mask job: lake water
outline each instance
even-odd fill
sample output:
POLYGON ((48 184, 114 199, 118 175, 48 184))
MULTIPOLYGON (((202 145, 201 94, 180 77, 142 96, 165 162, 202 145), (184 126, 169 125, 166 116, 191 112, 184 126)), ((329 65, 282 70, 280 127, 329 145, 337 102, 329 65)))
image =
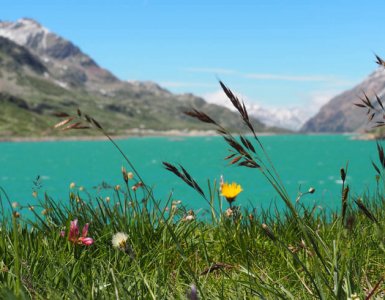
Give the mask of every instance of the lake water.
MULTIPOLYGON (((77 186, 84 186, 91 195, 100 195, 94 187, 104 182, 114 185, 119 184, 123 185, 120 169, 125 164, 124 160, 109 141, 56 141, 54 142, 36 142, 0 143, 0 186, 5 189, 12 201, 16 201, 22 204, 33 204, 37 202, 32 196, 33 182, 39 175, 41 179, 40 195, 46 192, 57 201, 68 201, 69 184, 74 181, 77 186)), ((240 183, 244 191, 237 197, 237 204, 244 206, 267 207, 275 200, 280 201, 273 190, 257 170, 230 166, 223 158, 228 155, 228 147, 220 137, 147 137, 143 138, 132 138, 117 141, 144 179, 147 184, 154 187, 154 194, 157 199, 167 199, 172 191, 174 198, 195 209, 207 207, 206 202, 194 191, 173 174, 162 168, 162 161, 182 164, 206 191, 208 180, 213 181, 223 175, 226 181, 240 183)), ((371 159, 377 161, 376 145, 374 141, 366 141, 352 140, 350 136, 340 135, 289 135, 285 136, 266 136, 261 139, 292 198, 295 199, 299 188, 304 192, 313 186, 317 192, 306 197, 303 201, 334 208, 339 206, 341 185, 339 169, 349 162, 348 181, 353 195, 359 195, 375 187, 375 172, 371 164, 371 159)), ((101 195, 113 194, 112 190, 104 190, 101 195)))

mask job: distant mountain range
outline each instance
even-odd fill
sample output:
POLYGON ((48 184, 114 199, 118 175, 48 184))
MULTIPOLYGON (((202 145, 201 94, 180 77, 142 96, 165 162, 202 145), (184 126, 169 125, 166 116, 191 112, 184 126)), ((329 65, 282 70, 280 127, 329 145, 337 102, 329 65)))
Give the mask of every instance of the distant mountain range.
MULTIPOLYGON (((344 92, 331 99, 327 104, 325 104, 315 116, 311 118, 302 126, 301 131, 306 132, 314 132, 319 133, 328 132, 332 133, 353 132, 363 131, 368 128, 367 119, 363 110, 355 106, 354 103, 360 103, 360 97, 364 97, 364 92, 369 98, 374 99, 375 95, 381 97, 385 95, 385 69, 380 67, 362 81, 362 82, 351 89, 344 92)), ((378 102, 374 101, 375 105, 378 102)))
MULTIPOLYGON (((57 120, 52 117, 52 113, 59 111, 73 112, 80 108, 98 120, 112 133, 125 134, 133 130, 208 130, 210 127, 184 115, 183 112, 195 108, 206 112, 229 129, 239 131, 240 118, 230 106, 218 102, 210 103, 199 97, 189 94, 174 94, 153 82, 121 80, 109 71, 102 68, 90 57, 82 52, 76 45, 50 31, 34 20, 25 18, 14 22, 0 21, 0 138, 15 136, 41 136, 58 135, 57 131, 52 131, 52 126, 57 120)), ((283 109, 270 109, 251 103, 245 103, 257 130, 261 132, 271 131, 286 132, 276 127, 307 132, 357 132, 367 128, 367 122, 363 112, 355 106, 364 92, 371 98, 376 94, 381 97, 385 94, 385 69, 380 67, 355 87, 336 96, 323 106, 318 113, 303 124, 307 116, 301 108, 283 109)))
MULTIPOLYGON (((112 132, 122 135, 135 128, 159 130, 204 130, 212 128, 183 114, 183 112, 195 108, 204 111, 230 129, 239 130, 240 119, 236 113, 224 107, 208 103, 203 99, 191 94, 175 95, 153 82, 129 82, 120 80, 109 71, 102 68, 90 57, 69 41, 53 33, 32 19, 21 19, 15 22, 0 22, 0 137, 19 136, 44 136, 58 134, 49 129, 56 122, 51 113, 59 111, 74 112, 78 107, 90 114, 112 132)), ((255 117, 253 123, 259 132, 275 130, 268 128, 255 117)))

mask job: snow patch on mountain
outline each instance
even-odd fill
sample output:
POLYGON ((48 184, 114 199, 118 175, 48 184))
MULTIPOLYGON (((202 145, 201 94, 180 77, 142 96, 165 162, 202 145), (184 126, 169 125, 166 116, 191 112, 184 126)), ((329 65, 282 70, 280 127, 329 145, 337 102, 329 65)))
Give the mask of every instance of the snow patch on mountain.
MULTIPOLYGON (((246 98, 248 97, 241 96, 237 96, 243 100, 250 116, 252 116, 256 118, 266 125, 269 126, 274 126, 287 129, 294 130, 298 130, 308 119, 310 117, 309 112, 299 107, 291 107, 287 108, 283 107, 267 107, 251 101, 246 98)), ((212 103, 226 107, 232 110, 236 110, 233 106, 222 90, 218 90, 218 91, 211 93, 203 95, 203 97, 207 102, 212 103)))
POLYGON ((32 40, 37 37, 41 40, 42 46, 46 48, 47 46, 47 40, 46 42, 47 35, 51 32, 47 28, 43 27, 37 22, 31 19, 24 18, 19 20, 16 22, 0 22, 0 35, 9 39, 15 42, 20 45, 24 46, 30 44, 32 40))

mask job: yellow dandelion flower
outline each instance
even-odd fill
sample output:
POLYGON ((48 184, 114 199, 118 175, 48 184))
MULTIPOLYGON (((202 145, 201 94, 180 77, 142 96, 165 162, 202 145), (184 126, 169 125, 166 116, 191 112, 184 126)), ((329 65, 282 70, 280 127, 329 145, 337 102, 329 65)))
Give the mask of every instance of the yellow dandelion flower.
POLYGON ((222 184, 221 191, 222 197, 223 195, 230 204, 234 201, 237 196, 237 195, 243 191, 241 186, 238 184, 234 182, 230 184, 226 182, 222 184))

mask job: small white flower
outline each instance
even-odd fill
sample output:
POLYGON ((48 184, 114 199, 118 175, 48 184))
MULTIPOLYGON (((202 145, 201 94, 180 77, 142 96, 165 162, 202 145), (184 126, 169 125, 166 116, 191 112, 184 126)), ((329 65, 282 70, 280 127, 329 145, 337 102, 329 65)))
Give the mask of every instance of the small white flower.
POLYGON ((117 232, 119 233, 114 234, 112 238, 112 243, 113 247, 117 248, 121 250, 125 250, 126 246, 127 238, 128 240, 128 236, 127 234, 122 232, 117 232))
POLYGON ((19 208, 19 203, 17 202, 12 202, 12 206, 15 210, 18 206, 19 208))
POLYGON ((234 212, 233 211, 231 208, 228 208, 225 212, 225 216, 229 218, 230 217, 232 216, 234 212))
POLYGON ((348 297, 348 300, 360 300, 359 296, 355 293, 354 293, 349 296, 351 297, 348 297))
POLYGON ((193 215, 186 215, 188 216, 184 217, 184 220, 187 221, 191 221, 195 219, 195 216, 193 215))

